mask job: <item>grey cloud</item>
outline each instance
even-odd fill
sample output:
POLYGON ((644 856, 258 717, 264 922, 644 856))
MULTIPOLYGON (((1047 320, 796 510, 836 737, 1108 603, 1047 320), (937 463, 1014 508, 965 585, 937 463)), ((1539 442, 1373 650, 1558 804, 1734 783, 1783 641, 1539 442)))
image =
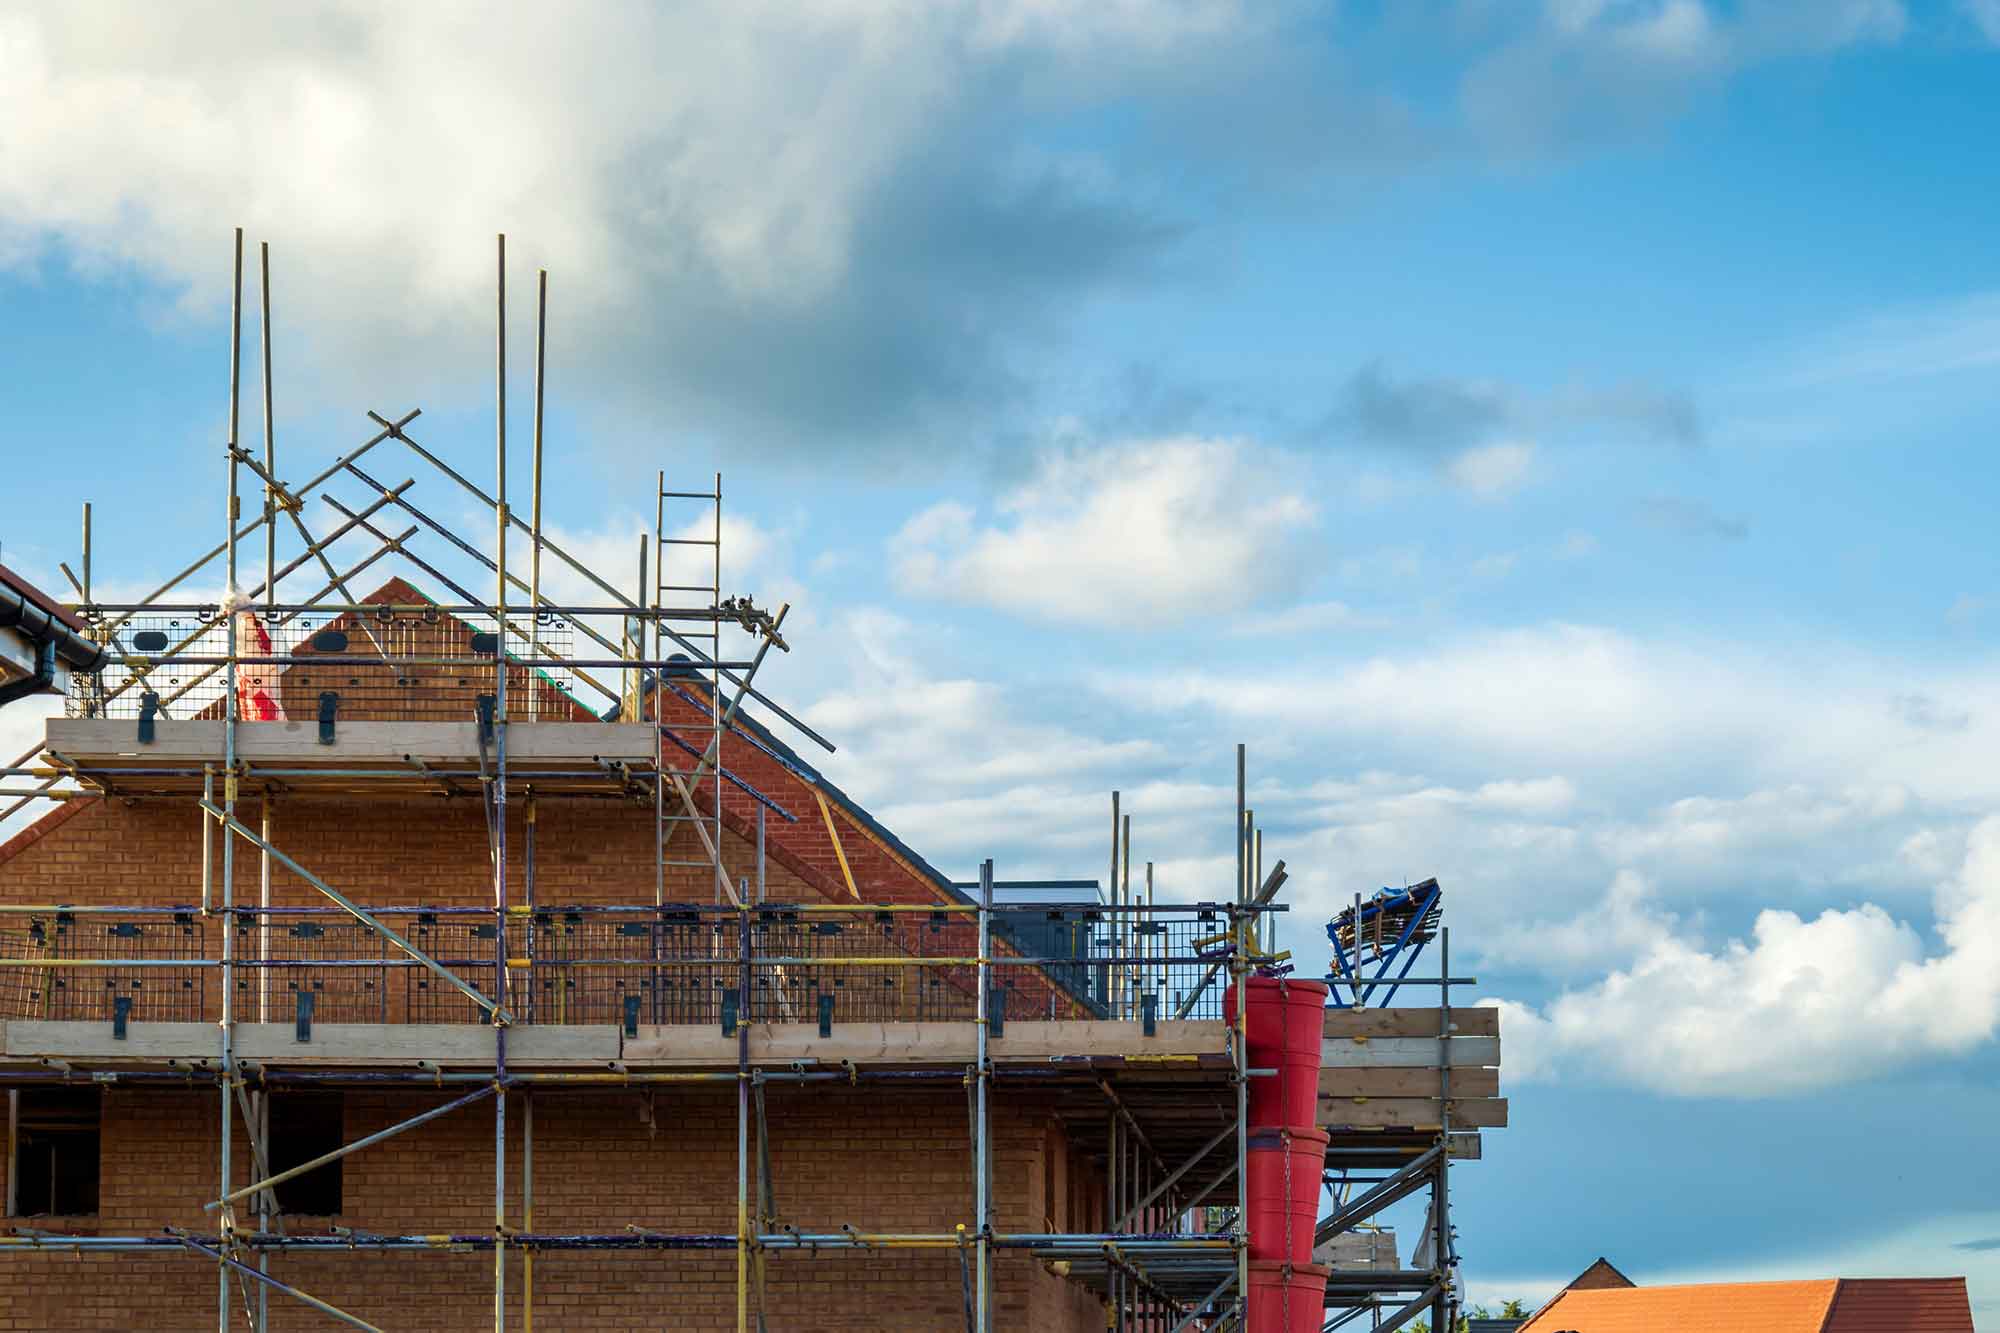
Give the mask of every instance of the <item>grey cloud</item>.
POLYGON ((1639 520, 1657 529, 1690 537, 1737 541, 1747 537, 1750 529, 1746 519, 1721 515, 1704 502, 1679 496, 1654 496, 1638 502, 1637 513, 1639 520))
POLYGON ((1912 727, 1928 731, 1961 732, 1969 729, 1972 719, 1970 712, 1962 709, 1947 709, 1933 696, 1922 692, 1897 695, 1891 703, 1896 715, 1912 727))
POLYGON ((1642 435, 1664 441, 1685 445, 1699 445, 1705 437, 1702 419, 1693 397, 1686 391, 1662 388, 1634 380, 1609 386, 1576 388, 1557 394, 1549 405, 1552 417, 1625 426, 1642 435))
MULTIPOLYGON (((915 17, 896 6, 757 7, 726 0, 658 8, 613 0, 485 23, 466 11, 324 3, 296 23, 246 22, 223 6, 190 6, 165 21, 149 6, 24 18, 10 79, 0 81, 0 247, 17 261, 155 281, 211 332, 226 304, 228 227, 240 219, 274 244, 281 362, 292 351, 285 394, 433 401, 488 373, 493 231, 507 231, 519 290, 538 265, 551 271, 551 387, 566 404, 609 402, 593 434, 617 439, 630 423, 769 447, 886 454, 977 431, 999 435, 1030 417, 1079 315, 1104 292, 1160 280, 1223 166, 1217 152, 1142 133, 1104 144, 1095 121, 1104 107, 1193 115, 1291 59, 1284 33, 1226 0, 1107 6, 963 1, 915 17)), ((1285 151, 1291 171, 1324 169, 1304 151, 1285 151)), ((1232 126, 1237 143, 1261 137, 1246 121, 1232 126)))
POLYGON ((1010 420, 1009 406, 1033 394, 1024 340, 1061 341, 1069 314, 1092 294, 1147 281, 1186 233, 1183 224, 1080 187, 1055 170, 1013 180, 982 164, 991 143, 950 143, 903 168, 872 197, 857 217, 854 246, 841 281, 805 302, 784 291, 746 294, 717 271, 684 274, 671 285, 671 299, 633 304, 614 339, 598 348, 635 411, 652 406, 662 385, 737 442, 775 448, 812 444, 862 445, 933 437, 969 413, 1010 420))
POLYGON ((1511 418, 1515 409, 1507 392, 1494 385, 1476 381, 1446 378, 1396 380, 1378 360, 1355 371, 1344 384, 1331 424, 1351 429, 1371 441, 1394 446, 1440 451, 1458 448, 1497 429, 1511 418))
POLYGON ((1953 1243, 1953 1249, 1977 1252, 2000 1250, 2000 1236, 1977 1239, 1953 1243))
POLYGON ((1606 5, 1517 7, 1503 11, 1517 19, 1468 68, 1459 86, 1460 106, 1469 134, 1499 156, 1537 157, 1652 132, 1743 68, 1787 56, 1817 54, 1852 45, 1900 40, 1908 20, 1901 0, 1745 0, 1726 6, 1706 0, 1630 0, 1606 5))
POLYGON ((1631 438, 1690 446, 1702 443, 1704 426, 1691 394, 1634 380, 1605 385, 1573 385, 1539 397, 1491 380, 1445 377, 1399 379, 1378 360, 1361 367, 1346 379, 1326 426, 1331 431, 1349 431, 1363 439, 1386 446, 1440 453, 1460 449, 1506 429, 1538 435, 1588 427, 1631 438))

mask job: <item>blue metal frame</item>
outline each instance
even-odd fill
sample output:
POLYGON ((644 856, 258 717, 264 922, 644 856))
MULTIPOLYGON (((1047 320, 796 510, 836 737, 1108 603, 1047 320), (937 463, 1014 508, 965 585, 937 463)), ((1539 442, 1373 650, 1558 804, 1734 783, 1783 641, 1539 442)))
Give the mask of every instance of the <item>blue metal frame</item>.
POLYGON ((1403 889, 1385 888, 1372 899, 1361 902, 1358 910, 1349 907, 1327 923, 1326 931, 1333 948, 1334 969, 1327 976, 1333 1008, 1390 1004, 1432 935, 1440 909, 1442 889, 1433 879, 1419 885, 1403 889), (1389 914, 1407 913, 1408 919, 1394 942, 1370 949, 1365 939, 1367 922, 1389 914), (1339 938, 1339 929, 1353 921, 1353 947, 1344 949, 1339 938), (1374 997, 1394 966, 1396 975, 1387 981, 1388 990, 1379 1002, 1374 997), (1372 974, 1363 974, 1368 963, 1376 964, 1372 974))

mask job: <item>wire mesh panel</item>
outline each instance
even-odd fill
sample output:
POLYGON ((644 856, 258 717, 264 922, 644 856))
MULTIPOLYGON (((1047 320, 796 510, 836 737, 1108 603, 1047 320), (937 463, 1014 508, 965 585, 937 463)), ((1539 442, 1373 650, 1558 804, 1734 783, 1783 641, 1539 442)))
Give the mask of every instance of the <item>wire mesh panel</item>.
POLYGON ((736 919, 692 910, 667 909, 661 913, 657 937, 657 956, 660 962, 655 1021, 666 1024, 719 1024, 725 991, 733 992, 740 981, 740 928, 736 919))
POLYGON ((752 915, 751 1015, 760 1022, 817 1022, 821 998, 831 998, 836 1021, 916 1021, 972 1018, 976 1013, 976 925, 967 915, 942 912, 921 914, 862 911, 834 915, 797 913, 774 907, 752 915))
MULTIPOLYGON (((384 939, 371 927, 352 921, 313 919, 288 921, 276 918, 268 928, 269 960, 288 965, 245 969, 238 974, 235 1012, 239 1017, 255 1015, 259 1021, 292 1022, 299 1016, 299 995, 312 996, 311 1016, 315 1022, 382 1023, 389 1021, 384 939)), ((237 925, 237 957, 259 958, 265 938, 256 926, 247 922, 237 925)))
MULTIPOLYGON (((53 996, 52 983, 54 969, 43 966, 16 966, 11 964, 0 966, 0 1019, 34 1020, 48 1018, 53 996)), ((41 960, 54 957, 54 935, 48 923, 38 919, 22 922, 14 917, 7 926, 0 929, 0 960, 41 960)))
MULTIPOLYGON (((466 721, 474 717, 480 696, 495 693, 496 618, 447 614, 434 609, 395 609, 385 606, 343 613, 245 611, 231 620, 219 614, 135 614, 112 635, 113 659, 99 674, 72 677, 66 705, 71 716, 137 718, 147 709, 164 718, 214 718, 224 716, 226 671, 212 659, 228 655, 232 638, 242 663, 238 671, 238 717, 244 720, 313 720, 330 708, 336 720, 466 721)), ((594 716, 573 698, 581 683, 573 671, 557 666, 529 666, 516 660, 508 669, 510 713, 525 720, 586 720, 594 716)), ((510 617, 509 658, 565 658, 572 655, 574 630, 567 619, 545 612, 536 618, 510 617)))
POLYGON ((59 913, 47 925, 54 958, 106 960, 189 960, 187 966, 105 967, 58 967, 51 969, 45 1017, 55 1020, 112 1020, 121 998, 131 1001, 126 1016, 131 1021, 201 1021, 207 1018, 202 968, 195 962, 203 957, 203 929, 192 914, 127 922, 59 913))
POLYGON ((1210 909, 1164 908, 1142 913, 1105 912, 1085 907, 995 913, 994 1002, 1007 1005, 1004 1018, 1025 1020, 1094 1017, 1141 1022, 1149 1008, 1156 1018, 1216 1019, 1221 1016, 1222 994, 1228 983, 1229 926, 1226 914, 1210 909))
MULTIPOLYGON (((492 996, 495 967, 494 954, 498 931, 494 925, 422 913, 409 926, 407 936, 412 944, 483 995, 492 996)), ((490 1023, 490 1011, 426 968, 412 965, 400 967, 404 975, 405 1021, 412 1023, 490 1023)))
POLYGON ((219 715, 226 677, 221 667, 181 662, 180 658, 226 655, 229 650, 229 627, 215 614, 135 614, 110 635, 108 660, 99 672, 72 674, 65 703, 70 716, 133 718, 140 716, 145 694, 154 695, 152 706, 158 716, 177 719, 219 715))
POLYGON ((624 1023, 630 1001, 636 1001, 635 1022, 662 1023, 663 970, 658 966, 661 923, 650 919, 626 920, 575 913, 537 913, 534 922, 534 950, 528 979, 529 1015, 532 1022, 553 1024, 624 1023))

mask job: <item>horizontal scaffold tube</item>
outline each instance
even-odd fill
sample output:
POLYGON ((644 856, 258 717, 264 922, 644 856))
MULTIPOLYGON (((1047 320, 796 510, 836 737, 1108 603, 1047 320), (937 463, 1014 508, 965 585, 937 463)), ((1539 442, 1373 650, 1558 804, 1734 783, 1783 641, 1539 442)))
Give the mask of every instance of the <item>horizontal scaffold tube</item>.
MULTIPOLYGON (((351 1252, 417 1250, 490 1250, 496 1241, 491 1232, 375 1234, 355 1230, 323 1235, 238 1231, 230 1234, 227 1243, 249 1249, 295 1252, 351 1252)), ((1004 1233, 991 1237, 996 1246, 1015 1249, 1099 1251, 1108 1243, 1134 1254, 1228 1252, 1235 1243, 1225 1236, 1166 1233, 1004 1233)), ((637 1250, 660 1249, 734 1249, 739 1239, 734 1233, 673 1233, 635 1229, 605 1233, 556 1233, 510 1232, 505 1239, 508 1248, 637 1250)), ((190 1244, 217 1248, 226 1242, 221 1236, 177 1231, 163 1235, 87 1236, 37 1232, 0 1234, 0 1253, 177 1250, 190 1244)), ((756 1234, 752 1241, 765 1250, 860 1250, 886 1248, 958 1248, 972 1233, 779 1233, 756 1234)))

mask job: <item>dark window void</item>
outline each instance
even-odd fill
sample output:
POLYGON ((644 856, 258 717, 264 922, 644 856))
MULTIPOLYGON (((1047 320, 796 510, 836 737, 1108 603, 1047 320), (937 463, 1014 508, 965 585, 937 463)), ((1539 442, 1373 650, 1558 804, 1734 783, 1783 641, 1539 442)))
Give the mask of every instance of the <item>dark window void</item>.
POLYGON ((32 1089, 19 1091, 15 1108, 15 1148, 12 1173, 15 1216, 88 1216, 99 1212, 101 1097, 96 1089, 32 1089))
MULTIPOLYGON (((274 1094, 270 1100, 270 1165, 275 1175, 338 1149, 343 1143, 343 1107, 340 1093, 310 1093, 306 1094, 274 1094)), ((275 1190, 279 1208, 283 1213, 330 1217, 342 1211, 342 1160, 337 1160, 279 1184, 275 1190)))

